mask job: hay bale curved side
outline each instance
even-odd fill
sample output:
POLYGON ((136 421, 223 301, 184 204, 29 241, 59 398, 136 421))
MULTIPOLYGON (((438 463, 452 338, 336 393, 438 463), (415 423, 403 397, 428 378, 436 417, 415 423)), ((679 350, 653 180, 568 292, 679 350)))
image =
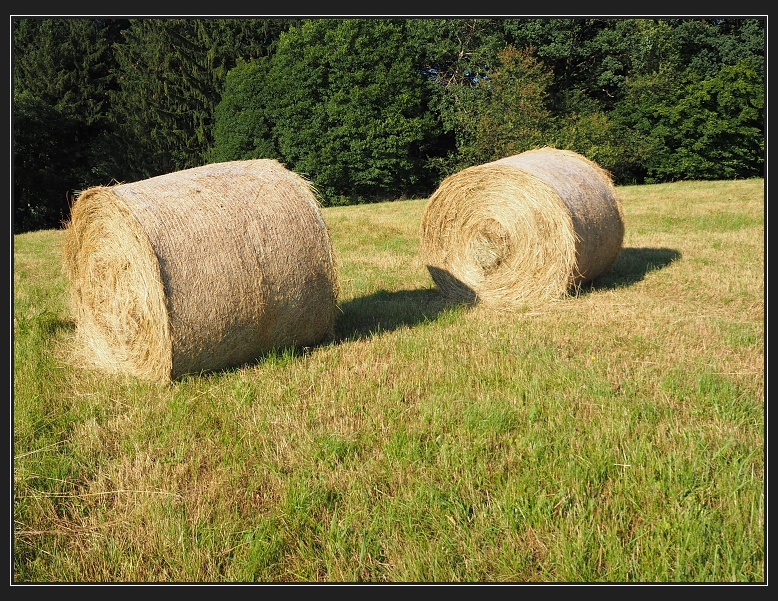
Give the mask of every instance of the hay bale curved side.
POLYGON ((593 161, 576 152, 545 147, 532 150, 496 161, 497 164, 511 165, 528 171, 549 185, 564 203, 571 217, 576 235, 576 271, 571 285, 576 286, 592 280, 612 266, 622 248, 624 233, 624 223, 623 210, 615 189, 610 173, 593 161))
POLYGON ((175 379, 185 374, 216 370, 245 363, 274 348, 314 345, 333 335, 338 287, 335 259, 329 234, 311 183, 274 160, 261 159, 211 164, 132 183, 86 190, 74 204, 64 241, 64 262, 70 285, 80 347, 86 351, 89 363, 99 368, 155 380, 175 379))
POLYGON ((508 306, 563 297, 580 284, 595 278, 614 262, 621 248, 624 230, 621 207, 608 173, 577 153, 549 148, 541 148, 493 162, 467 168, 446 178, 430 198, 423 212, 420 230, 420 253, 436 285, 448 299, 497 306, 508 306))

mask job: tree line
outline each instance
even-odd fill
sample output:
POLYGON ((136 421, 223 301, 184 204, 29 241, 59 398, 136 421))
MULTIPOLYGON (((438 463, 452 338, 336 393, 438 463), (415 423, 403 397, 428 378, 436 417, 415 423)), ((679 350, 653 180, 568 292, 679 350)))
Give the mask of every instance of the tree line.
POLYGON ((765 146, 765 18, 286 18, 131 18, 12 18, 12 88, 13 232, 61 227, 78 192, 92 186, 134 181, 213 162, 271 157, 313 181, 323 206, 429 196, 444 177, 458 170, 542 146, 576 150, 610 171, 618 185, 674 181, 763 177, 765 146))

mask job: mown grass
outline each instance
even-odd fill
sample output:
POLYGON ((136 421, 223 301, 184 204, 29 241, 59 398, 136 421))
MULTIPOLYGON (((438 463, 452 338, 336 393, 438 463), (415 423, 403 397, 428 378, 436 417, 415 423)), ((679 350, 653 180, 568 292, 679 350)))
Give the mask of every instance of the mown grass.
POLYGON ((418 226, 426 199, 324 209, 339 262, 340 296, 335 340, 314 348, 278 351, 238 369, 185 377, 167 386, 79 370, 65 360, 73 328, 61 266, 61 230, 13 236, 13 582, 765 582, 764 185, 763 179, 619 187, 627 227, 624 247, 614 267, 576 296, 508 312, 445 303, 418 257, 418 226))

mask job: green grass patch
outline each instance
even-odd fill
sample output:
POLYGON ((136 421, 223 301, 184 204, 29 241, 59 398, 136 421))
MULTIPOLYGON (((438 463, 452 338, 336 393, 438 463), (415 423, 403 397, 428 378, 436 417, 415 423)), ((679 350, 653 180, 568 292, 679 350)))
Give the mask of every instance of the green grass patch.
POLYGON ((765 333, 764 180, 747 180, 620 187, 626 225, 624 247, 612 268, 568 299, 502 312, 444 302, 418 256, 418 229, 426 198, 323 209, 335 249, 341 287, 334 339, 304 350, 279 349, 235 369, 187 376, 166 386, 92 372, 72 365, 67 356, 73 331, 60 252, 62 230, 14 235, 13 370, 13 582, 61 582, 520 582, 761 583, 765 581, 765 333))

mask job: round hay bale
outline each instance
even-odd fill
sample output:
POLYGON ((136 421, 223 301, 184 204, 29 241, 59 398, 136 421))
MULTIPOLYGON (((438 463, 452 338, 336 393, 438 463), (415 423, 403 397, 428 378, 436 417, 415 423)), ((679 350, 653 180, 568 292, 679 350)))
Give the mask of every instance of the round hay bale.
POLYGON ((86 365, 156 381, 171 381, 185 374, 212 371, 246 363, 275 348, 314 345, 333 335, 338 284, 331 240, 311 183, 274 160, 259 159, 211 164, 126 184, 86 189, 74 202, 64 236, 63 259, 76 326, 77 349, 86 365))
POLYGON ((545 147, 465 169, 446 178, 430 198, 423 212, 420 230, 420 254, 442 295, 453 301, 475 303, 500 307, 565 297, 584 283, 595 278, 611 266, 621 250, 624 232, 623 212, 609 173, 576 152, 545 147))

